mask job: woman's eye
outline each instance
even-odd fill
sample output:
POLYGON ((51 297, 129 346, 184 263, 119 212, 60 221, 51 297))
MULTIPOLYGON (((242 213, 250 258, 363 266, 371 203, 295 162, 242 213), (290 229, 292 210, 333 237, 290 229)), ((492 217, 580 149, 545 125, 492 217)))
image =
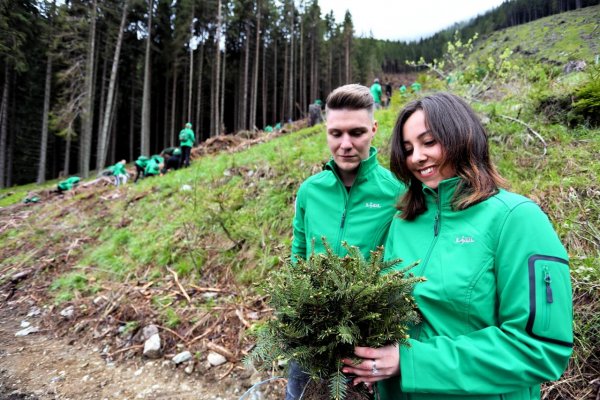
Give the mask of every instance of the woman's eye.
POLYGON ((413 150, 412 148, 410 149, 405 148, 404 150, 405 154, 408 154, 406 155, 412 154, 412 150, 413 150))
POLYGON ((431 146, 435 144, 436 143, 435 140, 429 140, 431 141, 427 141, 423 143, 427 146, 431 146))

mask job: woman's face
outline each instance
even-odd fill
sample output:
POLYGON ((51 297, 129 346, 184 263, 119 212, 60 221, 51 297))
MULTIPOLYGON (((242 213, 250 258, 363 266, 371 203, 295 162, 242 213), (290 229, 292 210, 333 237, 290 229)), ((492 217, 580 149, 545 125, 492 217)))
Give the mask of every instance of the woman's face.
POLYGON ((453 168, 447 166, 442 169, 441 164, 443 157, 443 149, 441 144, 434 137, 431 132, 427 127, 425 121, 425 113, 421 110, 417 110, 407 119, 403 127, 402 133, 404 150, 406 155, 406 163, 407 167, 417 179, 432 189, 436 189, 441 181, 455 176, 455 172, 453 168))

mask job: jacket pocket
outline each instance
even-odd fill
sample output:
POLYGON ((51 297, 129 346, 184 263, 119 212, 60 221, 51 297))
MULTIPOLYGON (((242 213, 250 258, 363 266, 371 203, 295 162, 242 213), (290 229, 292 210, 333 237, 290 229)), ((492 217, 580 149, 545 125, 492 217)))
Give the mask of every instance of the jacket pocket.
POLYGON ((573 318, 572 305, 572 295, 571 291, 568 261, 556 257, 540 255, 534 255, 529 258, 528 268, 529 276, 529 316, 526 328, 527 333, 536 339, 565 346, 572 347, 572 322, 573 318))

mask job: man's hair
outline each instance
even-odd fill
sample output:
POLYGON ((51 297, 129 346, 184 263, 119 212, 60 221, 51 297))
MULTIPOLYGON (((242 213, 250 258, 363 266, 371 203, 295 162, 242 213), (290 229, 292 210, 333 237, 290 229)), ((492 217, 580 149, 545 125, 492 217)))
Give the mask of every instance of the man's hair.
POLYGON ((487 134, 481 122, 471 107, 462 99, 450 93, 438 93, 410 102, 401 112, 394 127, 391 142, 390 170, 409 188, 398 205, 402 219, 413 220, 427 209, 421 183, 406 166, 407 156, 403 141, 403 129, 407 120, 418 110, 423 110, 426 126, 437 142, 441 144, 443 152, 443 159, 438 167, 440 171, 449 165, 462 180, 455 193, 453 204, 454 210, 461 210, 486 199, 497 193, 499 187, 504 186, 504 180, 499 174, 490 159, 487 134))
POLYGON ((367 110, 371 118, 373 117, 374 107, 374 100, 369 88, 365 86, 357 84, 349 84, 337 88, 328 95, 326 102, 326 111, 333 110, 340 110, 344 109, 351 110, 367 110))

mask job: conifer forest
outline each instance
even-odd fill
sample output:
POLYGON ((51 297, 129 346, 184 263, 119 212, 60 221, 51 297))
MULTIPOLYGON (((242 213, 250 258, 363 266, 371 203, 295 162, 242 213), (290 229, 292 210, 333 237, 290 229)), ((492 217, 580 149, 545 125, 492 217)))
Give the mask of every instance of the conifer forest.
MULTIPOLYGON (((0 0, 0 188, 75 174, 85 177, 120 159, 132 160, 141 154, 149 155, 175 143, 176 133, 190 121, 199 141, 216 135, 257 129, 304 117, 309 103, 324 98, 334 87, 350 82, 369 83, 377 74, 407 71, 406 60, 431 59, 439 54, 458 26, 447 29, 429 38, 407 43, 356 37, 350 12, 341 17, 320 8, 318 0, 298 1, 285 0, 0 0)), ((596 0, 516 1, 502 3, 500 12, 489 12, 462 26, 465 36, 477 31, 481 34, 556 13, 595 4, 596 0)))

